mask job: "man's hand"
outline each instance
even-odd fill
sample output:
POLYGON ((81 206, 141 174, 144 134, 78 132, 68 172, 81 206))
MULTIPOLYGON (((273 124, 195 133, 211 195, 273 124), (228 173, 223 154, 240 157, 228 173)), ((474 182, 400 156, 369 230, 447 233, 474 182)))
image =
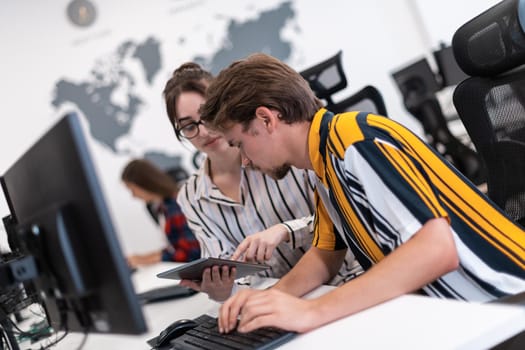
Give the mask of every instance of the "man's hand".
POLYGON ((330 322, 356 313, 401 295, 417 290, 458 267, 459 261, 454 239, 447 220, 443 217, 430 220, 412 237, 360 276, 330 291, 315 299, 300 299, 292 295, 301 295, 315 287, 330 275, 329 267, 337 262, 337 268, 344 257, 345 251, 324 251, 315 247, 311 248, 287 275, 286 275, 272 288, 264 291, 250 290, 242 290, 227 300, 219 310, 219 331, 226 333, 234 329, 239 318, 238 331, 248 332, 261 327, 272 326, 298 332, 305 332, 330 322), (309 273, 317 279, 309 283, 307 277, 309 273), (315 275, 324 275, 320 279, 315 275))
POLYGON ((200 292, 204 292, 212 299, 216 301, 223 301, 230 297, 236 274, 236 268, 232 266, 231 270, 228 266, 214 266, 211 268, 207 268, 203 270, 202 280, 198 282, 190 280, 181 280, 180 285, 191 288, 200 292))
POLYGON ((269 260, 272 256, 274 250, 280 243, 288 241, 288 231, 285 226, 281 224, 277 224, 265 230, 249 236, 241 242, 232 256, 232 260, 252 261, 263 262, 269 260))
POLYGON ((314 306, 315 300, 307 300, 298 298, 274 289, 264 290, 264 291, 249 289, 244 289, 227 300, 220 308, 218 324, 220 333, 226 333, 231 331, 237 327, 238 332, 249 332, 255 329, 269 326, 291 331, 302 333, 310 330, 319 326, 315 313, 319 309, 314 306), (238 315, 241 317, 237 326, 238 315))

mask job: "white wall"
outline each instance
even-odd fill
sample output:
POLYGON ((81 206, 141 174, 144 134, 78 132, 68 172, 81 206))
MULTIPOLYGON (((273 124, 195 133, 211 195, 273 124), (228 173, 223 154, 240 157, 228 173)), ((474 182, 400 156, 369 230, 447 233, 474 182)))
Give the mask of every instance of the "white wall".
MULTIPOLYGON (((257 18, 260 11, 271 9, 281 4, 282 0, 252 1, 240 0, 125 0, 92 0, 98 11, 97 21, 90 28, 78 28, 69 23, 65 15, 68 0, 39 1, 29 0, 3 1, 0 13, 0 38, 2 56, 0 67, 0 91, 2 111, 0 133, 0 173, 4 172, 67 108, 75 108, 74 104, 56 110, 51 104, 55 82, 62 79, 80 82, 86 79, 97 60, 112 53, 125 40, 142 41, 152 35, 162 42, 163 67, 150 86, 139 80, 136 87, 145 103, 129 134, 117 143, 121 153, 116 154, 91 137, 89 141, 99 174, 124 250, 138 252, 158 248, 162 243, 162 236, 146 215, 142 204, 132 198, 119 181, 121 167, 133 156, 140 156, 147 151, 157 150, 172 155, 181 154, 189 166, 189 151, 176 142, 165 116, 161 92, 167 77, 176 66, 198 55, 209 56, 224 44, 226 29, 232 18, 240 22, 257 18)), ((289 64, 300 71, 342 50, 349 87, 340 96, 345 97, 365 85, 372 84, 382 91, 390 116, 420 133, 420 127, 404 109, 398 92, 389 74, 404 64, 430 52, 441 40, 449 44, 456 27, 497 2, 492 0, 435 1, 421 0, 325 0, 321 2, 308 0, 291 0, 296 13, 295 19, 286 25, 282 33, 283 38, 293 42, 289 64)), ((8 215, 7 205, 0 200, 0 216, 8 215)), ((130 63, 127 69, 137 72, 139 68, 130 63)))

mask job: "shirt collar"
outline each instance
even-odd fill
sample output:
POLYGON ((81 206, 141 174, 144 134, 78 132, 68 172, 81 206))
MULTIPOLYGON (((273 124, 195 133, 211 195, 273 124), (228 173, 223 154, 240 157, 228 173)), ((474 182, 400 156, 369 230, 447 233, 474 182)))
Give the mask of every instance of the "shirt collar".
POLYGON ((197 176, 196 180, 197 180, 196 188, 195 193, 195 199, 198 200, 202 198, 207 198, 209 193, 210 193, 210 189, 213 185, 210 178, 209 173, 209 161, 207 156, 203 161, 196 174, 197 176))
POLYGON ((312 120, 309 132, 308 140, 309 154, 313 169, 316 174, 320 179, 324 179, 324 165, 323 158, 320 153, 319 150, 321 140, 320 139, 320 127, 324 114, 328 111, 324 108, 317 111, 312 120))
MULTIPOLYGON (((210 173, 208 157, 206 157, 197 172, 197 182, 194 197, 196 201, 204 199, 214 202, 231 205, 243 205, 243 203, 237 203, 233 202, 230 198, 224 195, 211 180, 210 173)), ((245 184, 244 173, 248 170, 242 167, 241 168, 241 181, 240 185, 241 201, 244 197, 243 193, 245 184)))

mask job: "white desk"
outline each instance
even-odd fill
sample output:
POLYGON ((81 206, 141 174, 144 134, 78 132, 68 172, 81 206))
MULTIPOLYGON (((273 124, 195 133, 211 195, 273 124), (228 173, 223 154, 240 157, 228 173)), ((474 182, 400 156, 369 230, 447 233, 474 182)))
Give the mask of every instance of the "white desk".
MULTIPOLYGON (((437 299, 413 295, 406 295, 330 324, 308 333, 300 335, 282 346, 283 350, 301 350, 328 346, 332 349, 441 349, 485 349, 497 344, 525 329, 525 308, 492 304, 477 304, 437 299)), ((183 318, 193 318, 204 313, 216 315, 219 305, 200 293, 187 298, 146 305, 143 309, 149 330, 145 335, 133 336, 89 334, 83 350, 125 349, 130 350, 149 349, 146 340, 156 336, 162 329, 175 320, 183 318)), ((138 292, 167 284, 171 281, 157 279, 155 275, 174 266, 173 264, 160 264, 139 270, 132 276, 138 292)), ((84 335, 74 333, 69 335, 54 348, 60 350, 77 348, 84 335)), ((313 293, 313 295, 325 292, 329 286, 313 293)))

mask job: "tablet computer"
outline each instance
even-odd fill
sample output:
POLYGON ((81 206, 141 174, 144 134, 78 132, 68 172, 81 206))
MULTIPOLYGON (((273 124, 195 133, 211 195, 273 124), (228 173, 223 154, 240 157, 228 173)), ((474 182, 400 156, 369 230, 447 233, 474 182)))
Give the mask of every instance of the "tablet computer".
POLYGON ((201 258, 161 273, 157 274, 157 278, 178 279, 176 280, 184 279, 201 281, 203 270, 208 267, 217 266, 223 266, 236 267, 236 278, 239 278, 254 274, 258 272, 263 271, 269 268, 268 265, 244 262, 232 260, 216 258, 208 258, 201 258))

